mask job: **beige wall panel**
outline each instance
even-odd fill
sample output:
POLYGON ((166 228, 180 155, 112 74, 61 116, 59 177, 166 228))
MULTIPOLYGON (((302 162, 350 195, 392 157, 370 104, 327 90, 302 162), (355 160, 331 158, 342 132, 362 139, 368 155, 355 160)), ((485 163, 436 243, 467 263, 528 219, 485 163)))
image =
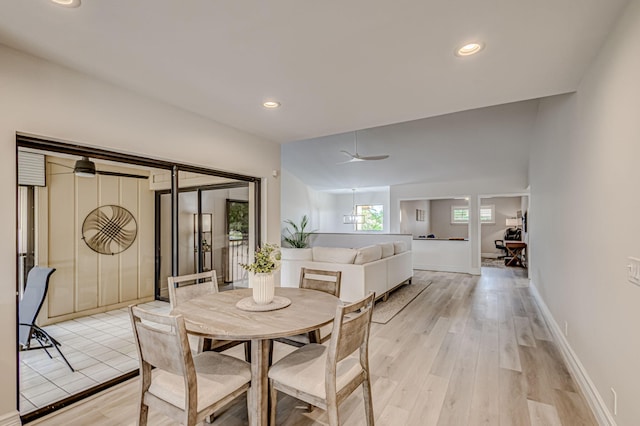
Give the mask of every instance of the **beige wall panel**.
MULTIPOLYGON (((119 302, 119 255, 99 255, 99 286, 100 306, 115 304, 119 302)), ((112 176, 98 176, 99 184, 99 205, 118 205, 119 201, 119 178, 112 176)))
POLYGON ((138 180, 138 198, 139 202, 138 221, 138 234, 137 239, 139 251, 139 277, 138 281, 139 285, 139 292, 138 297, 142 298, 154 295, 154 287, 155 273, 154 269, 155 261, 155 232, 154 225, 155 219, 154 202, 155 204, 154 192, 149 189, 149 182, 145 180, 138 180))
POLYGON ((49 250, 49 266, 57 269, 51 277, 48 293, 48 309, 49 317, 53 317, 74 312, 75 284, 75 239, 80 237, 75 232, 74 174, 50 174, 49 179, 49 250))
POLYGON ((89 213, 98 207, 98 179, 78 177, 76 180, 76 200, 77 216, 75 228, 78 236, 74 241, 77 251, 77 258, 76 269, 77 273, 76 288, 76 302, 75 311, 81 311, 98 307, 98 258, 99 254, 92 250, 82 239, 82 227, 85 219, 89 213))
MULTIPOLYGON (((138 295, 138 262, 139 240, 138 235, 130 247, 118 255, 120 258, 119 282, 120 288, 119 292, 120 302, 137 299, 138 295)), ((138 199, 138 179, 130 178, 120 178, 120 202, 117 204, 126 209, 132 214, 139 228, 138 199)))

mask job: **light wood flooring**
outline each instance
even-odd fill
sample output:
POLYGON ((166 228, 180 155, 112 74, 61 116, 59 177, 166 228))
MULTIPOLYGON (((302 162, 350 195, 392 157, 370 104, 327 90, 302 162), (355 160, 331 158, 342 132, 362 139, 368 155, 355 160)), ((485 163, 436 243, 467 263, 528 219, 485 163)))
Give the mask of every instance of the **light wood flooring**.
MULTIPOLYGON (((375 419, 377 425, 442 425, 545 425, 597 425, 594 418, 565 365, 529 289, 524 270, 517 268, 502 269, 484 267, 482 277, 462 274, 416 271, 419 278, 433 281, 432 285, 387 324, 372 324, 370 351, 375 419)), ((134 425, 137 414, 138 379, 32 424, 61 425, 134 425)), ((325 412, 317 408, 309 414, 302 403, 281 394, 278 401, 277 425, 327 425, 328 421, 325 412)), ((358 389, 340 407, 341 425, 365 425, 362 392, 358 389)), ((246 400, 242 398, 217 417, 214 425, 247 425, 246 400)), ((167 417, 151 411, 148 423, 153 425, 174 425, 167 417)), ((276 344, 275 360, 291 349, 282 345, 276 344)), ((239 357, 243 355, 240 349, 235 348, 239 357)))

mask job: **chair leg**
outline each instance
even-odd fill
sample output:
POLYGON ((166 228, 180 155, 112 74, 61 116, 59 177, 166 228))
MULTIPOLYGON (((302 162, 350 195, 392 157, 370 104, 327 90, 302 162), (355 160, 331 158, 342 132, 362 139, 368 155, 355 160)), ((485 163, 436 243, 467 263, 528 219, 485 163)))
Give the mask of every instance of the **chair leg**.
POLYGON ((137 424, 139 426, 145 426, 147 425, 148 413, 148 406, 146 405, 141 401, 140 403, 139 412, 139 416, 137 424))
MULTIPOLYGON (((53 338, 44 330, 36 325, 32 325, 37 331, 37 333, 41 333, 42 336, 51 343, 51 347, 55 348, 64 361, 72 372, 76 372, 75 371, 59 348, 61 345, 57 340, 53 338)), ((46 349, 44 344, 43 347, 47 353, 51 358, 51 356, 46 349)), ((38 341, 42 344, 42 343, 38 337, 38 341)))
POLYGON ((340 426, 339 420, 338 409, 337 404, 327 404, 327 412, 330 426, 340 426))
POLYGON ((273 381, 272 379, 269 380, 270 402, 270 419, 269 424, 272 425, 276 426, 276 420, 277 398, 277 391, 274 386, 273 381))
POLYGON ((370 379, 366 378, 363 383, 363 392, 365 411, 367 426, 374 426, 374 416, 372 398, 370 379))

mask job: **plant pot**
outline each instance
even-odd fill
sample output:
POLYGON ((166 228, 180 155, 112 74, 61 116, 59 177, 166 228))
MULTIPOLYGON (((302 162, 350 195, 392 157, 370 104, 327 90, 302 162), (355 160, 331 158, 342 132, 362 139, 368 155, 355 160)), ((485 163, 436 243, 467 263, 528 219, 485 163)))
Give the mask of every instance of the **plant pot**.
POLYGON ((275 292, 274 273, 252 273, 250 276, 250 282, 253 292, 253 299, 257 305, 265 305, 271 303, 274 298, 275 292))
POLYGON ((281 248, 281 254, 283 260, 312 260, 312 248, 281 248))

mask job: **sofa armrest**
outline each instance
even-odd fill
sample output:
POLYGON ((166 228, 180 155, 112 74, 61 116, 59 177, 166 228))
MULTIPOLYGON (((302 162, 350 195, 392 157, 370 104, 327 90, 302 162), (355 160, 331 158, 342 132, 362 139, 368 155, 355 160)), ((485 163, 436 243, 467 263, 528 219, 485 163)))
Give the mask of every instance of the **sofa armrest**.
POLYGON ((388 258, 388 286, 387 290, 391 290, 412 277, 413 275, 413 260, 411 251, 407 251, 388 258))

